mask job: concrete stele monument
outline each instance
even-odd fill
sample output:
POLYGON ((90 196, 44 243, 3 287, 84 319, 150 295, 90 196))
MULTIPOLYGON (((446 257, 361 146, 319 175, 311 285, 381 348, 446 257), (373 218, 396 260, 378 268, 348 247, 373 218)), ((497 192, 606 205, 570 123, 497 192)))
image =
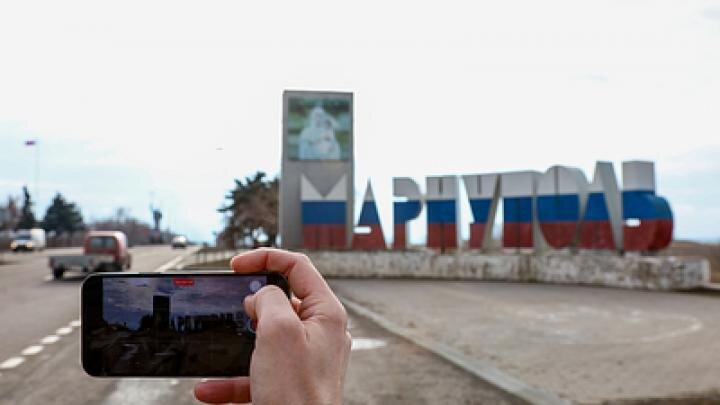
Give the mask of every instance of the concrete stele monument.
POLYGON ((283 95, 283 139, 280 191, 280 238, 282 247, 290 249, 306 248, 313 249, 347 249, 352 237, 354 205, 353 94, 341 92, 285 91, 283 95))

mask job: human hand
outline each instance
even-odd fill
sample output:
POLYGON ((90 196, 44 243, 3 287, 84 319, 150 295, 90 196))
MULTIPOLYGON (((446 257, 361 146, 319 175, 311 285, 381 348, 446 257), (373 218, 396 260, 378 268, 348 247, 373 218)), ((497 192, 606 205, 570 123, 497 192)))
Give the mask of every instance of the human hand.
POLYGON ((341 404, 343 382, 348 363, 352 337, 347 330, 347 315, 343 307, 320 274, 305 255, 277 249, 262 248, 235 256, 231 261, 232 270, 239 273, 252 273, 266 270, 280 272, 287 278, 291 290, 295 296, 290 300, 277 286, 266 286, 244 300, 245 310, 251 318, 257 321, 255 349, 252 356, 249 376, 223 380, 214 380, 198 383, 195 388, 195 395, 198 400, 208 403, 246 403, 252 401, 255 405, 276 404, 341 404))

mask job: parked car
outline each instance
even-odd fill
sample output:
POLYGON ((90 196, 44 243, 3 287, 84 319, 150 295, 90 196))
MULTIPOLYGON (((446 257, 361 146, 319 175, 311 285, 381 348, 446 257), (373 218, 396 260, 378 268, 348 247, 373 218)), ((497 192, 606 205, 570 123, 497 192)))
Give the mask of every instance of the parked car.
POLYGON ((120 271, 131 268, 131 255, 128 249, 128 244, 126 235, 122 232, 118 231, 91 231, 86 234, 83 243, 83 255, 65 255, 51 256, 49 260, 49 266, 52 270, 54 279, 60 279, 66 271, 76 270, 84 273, 108 271, 120 271))
POLYGON ((187 238, 186 237, 181 235, 174 236, 171 242, 171 246, 174 248, 186 248, 188 244, 187 238))
POLYGON ((21 251, 26 251, 43 250, 46 246, 46 235, 44 230, 40 228, 31 228, 33 229, 18 230, 15 237, 9 246, 14 252, 21 251))

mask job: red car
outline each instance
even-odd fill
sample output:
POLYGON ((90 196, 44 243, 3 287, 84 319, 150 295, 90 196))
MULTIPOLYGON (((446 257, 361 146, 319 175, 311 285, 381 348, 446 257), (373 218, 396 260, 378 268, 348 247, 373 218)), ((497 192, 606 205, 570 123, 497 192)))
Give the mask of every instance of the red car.
POLYGON ((83 242, 84 252, 85 255, 112 255, 114 258, 115 271, 120 271, 131 268, 131 256, 128 248, 127 237, 122 231, 91 231, 86 234, 83 242))
POLYGON ((52 270, 54 279, 60 279, 66 271, 77 270, 84 273, 108 271, 120 271, 131 268, 131 256, 128 248, 127 237, 123 232, 117 231, 91 231, 86 234, 83 243, 83 255, 69 255, 51 256, 49 260, 49 266, 52 270))

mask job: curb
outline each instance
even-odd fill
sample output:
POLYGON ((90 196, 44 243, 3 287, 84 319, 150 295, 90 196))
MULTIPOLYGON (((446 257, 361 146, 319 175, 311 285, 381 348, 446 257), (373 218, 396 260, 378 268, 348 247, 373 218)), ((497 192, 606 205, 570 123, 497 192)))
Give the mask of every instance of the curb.
POLYGON ((572 402, 561 398, 550 392, 533 387, 516 378, 504 373, 487 362, 470 358, 450 346, 415 336, 406 328, 396 324, 379 314, 347 298, 339 296, 342 303, 353 312, 372 321, 382 328, 415 344, 431 352, 463 370, 487 382, 520 401, 538 405, 571 404, 572 402))

